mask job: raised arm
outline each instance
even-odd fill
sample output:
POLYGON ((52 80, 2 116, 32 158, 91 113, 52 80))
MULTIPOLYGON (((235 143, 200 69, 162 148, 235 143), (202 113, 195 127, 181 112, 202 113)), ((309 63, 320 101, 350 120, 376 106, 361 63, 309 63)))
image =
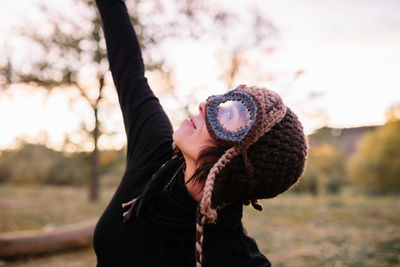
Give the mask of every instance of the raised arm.
POLYGON ((101 15, 106 42, 109 62, 111 71, 118 94, 120 104, 123 115, 124 123, 128 141, 127 154, 127 164, 133 164, 145 161, 161 159, 164 155, 159 155, 161 151, 169 151, 162 148, 171 147, 172 139, 172 128, 169 120, 157 99, 152 92, 144 75, 144 66, 142 58, 140 46, 125 5, 122 0, 96 0, 97 5, 101 15))

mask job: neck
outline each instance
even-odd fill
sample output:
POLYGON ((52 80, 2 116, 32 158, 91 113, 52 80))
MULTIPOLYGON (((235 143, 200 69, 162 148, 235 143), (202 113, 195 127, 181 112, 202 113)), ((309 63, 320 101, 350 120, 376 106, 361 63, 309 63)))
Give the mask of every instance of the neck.
POLYGON ((184 178, 187 190, 192 197, 194 199, 198 202, 200 201, 202 196, 204 184, 204 182, 196 182, 192 180, 188 182, 191 177, 192 177, 196 170, 196 166, 195 162, 191 159, 184 156, 185 160, 184 178))
POLYGON ((194 161, 185 157, 184 174, 185 178, 185 182, 189 182, 187 181, 192 177, 195 172, 196 168, 196 165, 194 161))

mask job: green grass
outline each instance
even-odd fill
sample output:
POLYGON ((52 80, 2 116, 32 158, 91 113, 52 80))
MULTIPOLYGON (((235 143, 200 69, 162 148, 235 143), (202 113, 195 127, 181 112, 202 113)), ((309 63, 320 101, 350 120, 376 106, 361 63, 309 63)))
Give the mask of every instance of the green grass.
POLYGON ((39 229, 46 227, 50 227, 77 222, 98 217, 111 197, 113 192, 110 188, 101 193, 100 202, 94 203, 88 201, 88 196, 87 189, 83 187, 70 187, 66 186, 62 187, 52 186, 24 186, 0 185, 0 232, 7 232, 24 230, 39 229))
POLYGON ((301 195, 288 194, 271 200, 263 200, 264 209, 262 213, 246 208, 244 219, 244 223, 250 235, 255 237, 261 251, 265 253, 275 266, 387 266, 400 265, 400 197, 333 196, 315 197, 301 195))
MULTIPOLYGON (((286 194, 270 200, 263 200, 264 211, 260 212, 246 206, 243 221, 249 235, 255 238, 261 251, 270 259, 274 266, 400 266, 400 197, 393 196, 379 197, 373 197, 349 195, 312 197, 307 195, 286 194)), ((99 216, 113 193, 111 189, 105 189, 102 194, 101 201, 95 204, 87 201, 87 188, 38 186, 21 187, 2 185, 0 189, 0 232, 34 229, 77 222, 99 216)), ((58 266, 75 267, 94 266, 96 261, 92 248, 88 249, 49 254, 38 257, 21 258, 5 265, 8 266, 29 267, 36 266, 58 266)))

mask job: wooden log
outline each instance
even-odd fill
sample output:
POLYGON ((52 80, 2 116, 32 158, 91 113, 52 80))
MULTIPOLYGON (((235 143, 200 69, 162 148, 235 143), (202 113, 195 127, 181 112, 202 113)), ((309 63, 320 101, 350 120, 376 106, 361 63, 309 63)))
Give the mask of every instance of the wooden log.
POLYGON ((11 257, 15 256, 36 254, 46 252, 64 250, 80 247, 86 247, 92 245, 94 229, 97 219, 76 224, 63 226, 48 230, 12 232, 0 235, 0 257, 11 257))

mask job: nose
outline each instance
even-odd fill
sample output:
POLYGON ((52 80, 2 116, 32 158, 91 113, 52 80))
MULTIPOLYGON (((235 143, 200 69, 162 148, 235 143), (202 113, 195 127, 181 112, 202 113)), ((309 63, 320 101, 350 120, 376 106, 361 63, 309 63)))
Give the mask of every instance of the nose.
POLYGON ((204 118, 205 115, 205 108, 206 102, 201 102, 199 105, 199 113, 203 115, 204 118))

